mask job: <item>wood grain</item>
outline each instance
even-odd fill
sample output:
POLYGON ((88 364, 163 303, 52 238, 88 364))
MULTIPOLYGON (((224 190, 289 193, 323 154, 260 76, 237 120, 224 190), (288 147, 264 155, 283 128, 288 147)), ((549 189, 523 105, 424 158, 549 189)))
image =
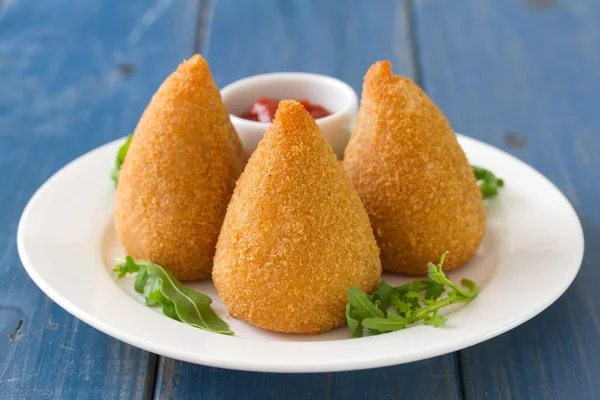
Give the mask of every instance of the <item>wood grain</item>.
POLYGON ((600 17, 600 4, 591 0, 547 1, 499 0, 491 3, 472 0, 457 2, 422 0, 415 3, 415 24, 419 45, 423 84, 426 90, 441 107, 456 130, 504 149, 534 166, 551 179, 570 199, 582 220, 587 246, 582 270, 573 285, 561 299, 539 316, 511 332, 459 353, 466 399, 591 399, 600 397, 600 381, 596 378, 600 365, 600 353, 598 313, 600 309, 600 251, 596 243, 600 240, 600 210, 598 206, 600 169, 600 114, 597 110, 600 99, 600 58, 599 54, 600 32, 597 22, 600 17))
POLYGON ((376 8, 361 0, 343 1, 296 0, 292 1, 258 0, 250 2, 238 2, 230 0, 219 0, 216 4, 207 55, 215 80, 220 87, 246 76, 270 72, 295 71, 318 73, 334 76, 347 82, 360 94, 362 85, 362 79, 369 66, 377 60, 388 59, 392 61, 396 70, 407 76, 415 76, 409 33, 407 15, 404 2, 393 0, 378 1, 376 8))
MULTIPOLYGON (((196 25, 201 2, 165 0, 121 2, 117 0, 53 1, 14 0, 4 2, 0 17, 0 181, 0 341, 0 397, 8 399, 41 398, 147 398, 151 396, 156 360, 155 356, 108 337, 72 317, 46 297, 27 276, 18 258, 15 241, 18 219, 27 201, 40 184, 64 164, 94 147, 131 132, 156 87, 177 64, 193 52, 197 34, 196 25)), ((77 280, 77 271, 73 271, 74 285, 77 280)))
POLYGON ((238 399, 242 400, 263 399, 374 399, 452 399, 461 398, 456 386, 460 380, 458 368, 452 357, 440 357, 432 360, 391 367, 359 371, 332 373, 302 374, 282 374, 233 371, 184 363, 166 358, 160 359, 155 389, 155 399, 238 399))
MULTIPOLYGON (((320 73, 337 77, 349 83, 360 93, 363 75, 372 63, 380 59, 392 60, 396 72, 415 77, 405 4, 400 1, 380 1, 375 7, 364 1, 290 1, 258 0, 251 2, 221 0, 216 3, 207 55, 215 79, 220 86, 250 75, 279 71, 298 71, 320 73)), ((455 354, 407 365, 372 370, 329 374, 270 374, 234 371, 199 366, 168 359, 160 359, 155 387, 155 398, 244 399, 295 399, 299 398, 334 399, 402 398, 445 399, 461 398, 460 385, 455 354)))
POLYGON ((489 399, 591 399, 600 397, 599 365, 600 255, 600 210, 598 206, 600 171, 600 114, 596 111, 600 100, 599 3, 592 0, 499 0, 495 2, 426 0, 365 2, 361 1, 293 1, 257 0, 253 2, 217 1, 214 10, 197 0, 73 1, 12 0, 0 2, 0 224, 0 398, 9 398, 219 398, 458 398, 489 399), (19 214, 37 187, 62 165, 93 147, 130 132, 159 82, 195 49, 205 49, 219 86, 251 74, 287 70, 315 72, 340 77, 359 91, 365 71, 374 60, 391 59, 395 72, 418 79, 448 117, 456 130, 501 147, 536 167, 556 183, 572 201, 582 220, 588 245, 582 271, 565 296, 538 317, 511 332, 455 355, 389 368, 333 374, 266 374, 231 371, 188 364, 156 357, 112 339, 73 318, 43 295, 28 278, 17 257, 15 239, 19 214), (463 388, 459 376, 459 363, 462 370, 463 388))

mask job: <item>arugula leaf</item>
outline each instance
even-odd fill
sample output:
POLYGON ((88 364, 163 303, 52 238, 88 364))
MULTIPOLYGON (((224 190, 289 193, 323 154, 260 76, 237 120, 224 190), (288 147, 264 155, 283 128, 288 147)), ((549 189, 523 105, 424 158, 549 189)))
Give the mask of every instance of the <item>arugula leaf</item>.
POLYGON ((397 287, 393 289, 403 296, 410 292, 414 292, 419 293, 425 290, 425 299, 435 299, 439 298, 444 291, 444 285, 435 282, 429 279, 419 279, 411 282, 397 287))
POLYGON ((355 310, 350 303, 346 303, 346 317, 348 326, 354 338, 355 337, 362 337, 363 333, 362 320, 357 314, 355 310))
POLYGON ((429 279, 419 279, 397 287, 393 288, 396 291, 400 293, 405 293, 411 291, 416 292, 420 292, 427 289, 428 286, 430 286, 431 282, 429 279))
POLYGON ((389 308, 391 304, 390 297, 391 292, 393 289, 386 281, 382 281, 375 290, 372 295, 367 297, 374 303, 378 302, 379 309, 385 312, 389 308))
POLYGON ((146 306, 161 306, 163 313, 169 317, 200 329, 228 335, 233 334, 226 323, 218 317, 211 307, 212 299, 208 296, 194 291, 186 287, 174 278, 171 272, 153 263, 133 259, 127 255, 125 261, 114 266, 114 271, 119 272, 119 278, 128 273, 137 273, 135 284, 135 291, 144 295, 146 306))
POLYGON ((131 141, 133 135, 129 135, 124 144, 119 148, 115 162, 115 165, 111 171, 111 178, 114 182, 116 187, 117 183, 118 185, 119 173, 121 168, 127 154, 131 141))
POLYGON ((401 294, 400 293, 402 292, 395 291, 390 295, 391 303, 398 313, 405 314, 407 313, 411 310, 413 306, 412 301, 410 302, 404 300, 400 298, 401 294))
POLYGON ((362 321, 362 325, 366 328, 377 331, 382 333, 395 331, 400 330, 405 328, 408 322, 408 320, 401 316, 395 313, 389 313, 387 317, 376 317, 366 318, 362 321))
POLYGON ((357 288, 348 289, 348 301, 346 311, 348 325, 354 337, 359 337, 363 335, 363 328, 367 329, 373 334, 387 333, 403 329, 410 325, 421 321, 426 325, 437 327, 443 326, 447 322, 447 318, 438 314, 439 310, 453 304, 469 302, 477 296, 478 290, 474 282, 467 279, 461 281, 462 288, 450 281, 442 271, 444 260, 449 252, 445 252, 440 258, 438 265, 428 263, 429 279, 421 279, 393 288, 383 281, 372 295, 368 296, 357 288), (444 296, 446 286, 451 290, 444 296), (391 306, 393 310, 385 312, 391 306))
MULTIPOLYGON (((159 289, 149 294, 149 299, 153 301, 157 304, 160 304, 164 314, 171 318, 181 322, 181 320, 178 315, 175 307, 174 303, 165 297, 159 289)), ((156 279, 159 280, 161 279, 156 279)))
POLYGON ((131 257, 126 257, 125 262, 124 262, 120 264, 118 269, 113 269, 114 271, 119 272, 118 278, 123 278, 126 274, 131 273, 135 273, 139 271, 140 270, 140 266, 135 263, 131 257))
POLYGON ((443 272, 442 268, 445 257, 449 252, 447 250, 441 257, 438 266, 436 266, 432 263, 428 263, 428 274, 430 279, 440 284, 446 285, 453 289, 459 294, 464 297, 469 298, 473 298, 477 295, 478 291, 474 282, 469 280, 463 279, 461 283, 465 284, 465 282, 468 286, 466 291, 456 285, 449 280, 443 272))
POLYGON ((359 289, 355 287, 348 288, 347 295, 349 300, 349 304, 355 309, 357 314, 362 318, 377 317, 385 317, 384 312, 370 300, 366 294, 359 289))
POLYGON ((496 178, 495 174, 490 171, 486 169, 474 166, 471 166, 475 175, 475 177, 478 182, 483 199, 497 195, 499 188, 504 186, 504 182, 502 179, 496 178))
POLYGON ((447 318, 438 314, 434 315, 434 316, 427 318, 423 321, 425 325, 429 325, 435 327, 440 327, 444 325, 447 321, 447 318))
POLYGON ((445 291, 444 286, 443 284, 435 282, 431 282, 428 286, 425 293, 425 299, 431 299, 435 300, 439 298, 444 292, 445 291))
MULTIPOLYGON (((144 289, 147 284, 149 279, 149 275, 145 266, 141 266, 143 267, 139 267, 139 271, 137 273, 134 288, 137 293, 144 294, 144 289)), ((127 257, 126 262, 131 261, 133 264, 133 260, 131 257, 127 257)), ((121 273, 118 277, 122 277, 121 273)), ((129 273, 135 272, 134 270, 129 273)))
POLYGON ((153 295, 156 291, 160 293, 161 284, 162 286, 162 281, 160 277, 154 277, 149 280, 147 285, 144 287, 143 294, 145 298, 145 304, 148 306, 154 306, 159 305, 162 297, 153 295))

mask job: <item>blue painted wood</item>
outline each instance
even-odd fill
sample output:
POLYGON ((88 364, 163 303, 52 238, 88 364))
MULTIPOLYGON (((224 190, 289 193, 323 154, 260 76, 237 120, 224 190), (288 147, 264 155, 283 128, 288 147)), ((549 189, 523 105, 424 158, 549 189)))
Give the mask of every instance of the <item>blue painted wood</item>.
POLYGON ((509 333, 460 353, 465 398, 582 399, 600 398, 600 351, 598 313, 600 309, 600 250, 597 244, 600 240, 600 209, 598 205, 600 170, 600 114, 597 109, 600 102, 600 29, 597 22, 600 17, 600 3, 592 0, 499 0, 492 2, 473 0, 451 2, 430 0, 415 2, 415 23, 425 89, 441 107, 456 130, 481 139, 505 149, 534 166, 550 178, 572 201, 582 221, 587 247, 581 272, 565 295, 538 317, 509 333))
MULTIPOLYGON (((377 2, 377 7, 363 1, 292 1, 258 0, 250 2, 219 0, 216 4, 207 55, 215 80, 222 86, 245 76, 276 71, 301 71, 328 74, 347 81, 360 93, 362 78, 369 66, 378 59, 391 59, 396 71, 411 76, 415 75, 408 33, 408 23, 403 2, 386 0, 377 2)), ((155 398, 199 398, 206 399, 337 398, 341 399, 390 398, 461 398, 456 356, 451 355, 408 365, 374 370, 328 374, 270 374, 230 371, 193 365, 169 359, 160 359, 155 388, 155 398)))
MULTIPOLYGON (((6 2, 0 18, 0 210, 0 322, 0 393, 6 398, 100 397, 118 393, 126 399, 150 396, 154 359, 148 354, 111 339, 73 319, 39 292, 21 269, 14 242, 17 219, 28 197, 49 175, 78 154, 130 131, 159 81, 196 47, 207 43, 209 12, 201 13, 201 29, 196 29, 200 2, 189 0, 53 2, 17 0, 6 2)), ((428 0, 413 3, 421 81, 458 130, 504 148, 540 169, 566 193, 581 215, 588 244, 600 240, 600 211, 596 204, 600 167, 595 153, 600 149, 600 116, 596 111, 600 89, 598 49, 600 5, 590 0, 516 0, 448 2, 428 0)), ((217 5, 208 60, 220 85, 250 74, 282 70, 312 71, 337 76, 359 89, 362 76, 371 62, 384 57, 393 60, 395 72, 415 77, 418 71, 414 66, 408 33, 409 25, 403 3, 384 1, 373 7, 366 2, 281 2, 262 0, 249 3, 221 0, 217 5)), ((597 379, 600 325, 597 320, 600 251, 589 244, 581 274, 566 295, 539 317, 508 334, 460 353, 466 398, 597 398, 600 392, 597 379)), ((359 398, 378 397, 459 398, 456 357, 441 357, 433 360, 385 369, 331 374, 287 375, 234 372, 161 359, 155 397, 250 398, 359 398)))
POLYGON ((369 370, 323 374, 282 374, 233 371, 178 362, 167 358, 161 358, 155 389, 155 399, 224 399, 248 400, 259 399, 388 399, 446 399, 461 398, 456 387, 460 379, 458 370, 451 357, 441 357, 430 361, 369 370))
MULTIPOLYGON (((193 52, 197 36, 196 23, 201 2, 195 0, 183 1, 165 0, 145 1, 94 0, 74 1, 13 0, 3 2, 0 19, 0 277, 0 397, 9 399, 38 398, 147 398, 151 396, 156 357, 108 337, 72 317, 48 299, 28 278, 19 261, 15 240, 18 219, 26 202, 40 184, 59 168, 82 153, 108 141, 129 133, 158 85, 177 64, 193 52)), ((72 272, 76 281, 77 271, 72 272)))
POLYGON ((218 0, 216 6, 207 54, 215 80, 220 87, 246 76, 270 72, 295 71, 318 73, 334 76, 347 82, 360 93, 362 86, 362 79, 368 68, 375 60, 388 59, 393 62, 395 70, 407 76, 415 76, 409 33, 409 23, 403 2, 394 0, 379 0, 376 7, 362 0, 309 1, 297 0, 292 1, 260 0, 241 2, 229 0, 218 0))

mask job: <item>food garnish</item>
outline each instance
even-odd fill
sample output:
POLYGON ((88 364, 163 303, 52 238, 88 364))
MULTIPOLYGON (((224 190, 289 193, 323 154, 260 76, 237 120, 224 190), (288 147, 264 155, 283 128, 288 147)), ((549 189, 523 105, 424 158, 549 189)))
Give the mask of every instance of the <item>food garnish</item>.
POLYGON ((454 304, 470 302, 478 295, 478 289, 475 283, 467 279, 461 281, 462 288, 450 281, 442 270, 444 261, 447 251, 441 256, 438 266, 428 262, 429 279, 416 280, 398 287, 392 287, 383 280, 371 296, 355 287, 348 289, 348 302, 346 306, 346 316, 349 329, 354 337, 362 337, 365 329, 374 335, 396 331, 403 329, 421 321, 426 325, 441 327, 446 323, 447 318, 438 313, 440 309, 454 304), (446 286, 451 290, 445 293, 446 286))
MULTIPOLYGON (((469 302, 477 296, 479 291, 475 283, 467 279, 461 279, 462 288, 450 281, 442 270, 444 261, 447 251, 441 256, 438 266, 428 262, 429 278, 416 280, 400 286, 393 287, 383 280, 370 296, 355 286, 347 290, 346 316, 348 327, 354 337, 362 337, 366 328, 373 335, 401 330, 420 322, 435 327, 441 327, 447 322, 447 318, 439 313, 442 308, 456 304, 469 302), (446 286, 451 291, 445 292, 446 286)), ((166 316, 191 326, 211 332, 229 335, 233 334, 226 322, 219 318, 211 307, 212 300, 209 296, 189 289, 176 280, 170 271, 153 263, 132 259, 129 255, 112 269, 119 274, 119 279, 128 274, 137 274, 134 286, 136 292, 144 296, 146 305, 152 307, 160 306, 166 316)))
POLYGON ((496 177, 494 173, 486 169, 478 167, 471 165, 472 168, 481 191, 482 196, 484 199, 490 197, 496 196, 499 188, 504 186, 504 181, 501 179, 496 177))
POLYGON ((129 135, 126 140, 124 144, 120 147, 117 153, 115 164, 111 172, 111 178, 114 182, 116 187, 117 183, 118 185, 119 173, 121 168, 124 161, 129 148, 132 137, 132 135, 129 135))
POLYGON ((219 318, 211 307, 212 300, 209 296, 194 291, 186 287, 176 280, 171 272, 160 266, 149 262, 134 259, 128 256, 124 260, 115 265, 114 271, 119 273, 118 277, 121 278, 128 274, 136 274, 135 291, 144 296, 146 305, 153 307, 161 306, 164 314, 171 318, 197 328, 212 332, 228 335, 233 334, 227 323, 219 318))

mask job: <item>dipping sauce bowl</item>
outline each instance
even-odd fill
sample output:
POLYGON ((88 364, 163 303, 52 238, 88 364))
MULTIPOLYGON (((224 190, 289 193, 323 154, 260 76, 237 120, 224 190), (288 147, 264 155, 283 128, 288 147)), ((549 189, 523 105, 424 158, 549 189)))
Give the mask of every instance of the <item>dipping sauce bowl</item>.
POLYGON ((346 83, 331 77, 317 74, 290 72, 272 73, 253 76, 236 81, 224 87, 221 91, 222 99, 229 113, 232 122, 248 155, 253 152, 271 123, 253 121, 242 118, 250 109, 253 103, 264 96, 278 99, 307 100, 311 103, 321 105, 332 114, 315 120, 339 159, 343 159, 343 154, 351 133, 357 113, 358 99, 356 92, 346 83))

